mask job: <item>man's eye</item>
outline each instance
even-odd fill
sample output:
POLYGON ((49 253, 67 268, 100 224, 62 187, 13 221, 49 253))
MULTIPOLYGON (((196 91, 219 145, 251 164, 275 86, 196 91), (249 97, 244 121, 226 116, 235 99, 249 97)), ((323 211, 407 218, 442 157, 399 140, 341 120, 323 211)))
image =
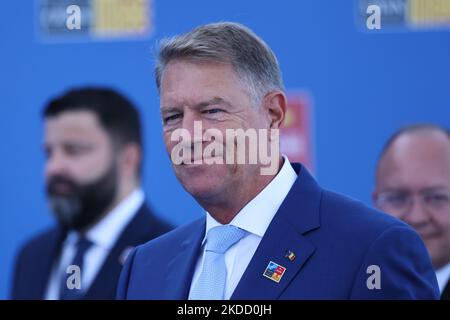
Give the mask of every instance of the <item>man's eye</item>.
POLYGON ((181 118, 182 115, 180 114, 173 114, 175 115, 171 115, 164 118, 164 122, 167 123, 175 120, 179 118, 181 118))
POLYGON ((387 202, 393 205, 402 205, 406 203, 408 197, 400 194, 401 195, 391 195, 387 196, 387 202))
POLYGON ((448 196, 444 194, 430 194, 432 195, 428 195, 425 197, 425 201, 430 204, 437 205, 448 203, 450 200, 448 196))
POLYGON ((217 108, 211 108, 213 109, 204 110, 203 113, 209 114, 213 114, 222 112, 224 110, 217 108))
POLYGON ((72 155, 77 155, 82 154, 88 151, 89 149, 90 148, 79 146, 66 146, 65 150, 67 154, 72 155))
POLYGON ((52 150, 49 148, 44 148, 44 154, 47 159, 48 159, 50 158, 52 154, 52 150))

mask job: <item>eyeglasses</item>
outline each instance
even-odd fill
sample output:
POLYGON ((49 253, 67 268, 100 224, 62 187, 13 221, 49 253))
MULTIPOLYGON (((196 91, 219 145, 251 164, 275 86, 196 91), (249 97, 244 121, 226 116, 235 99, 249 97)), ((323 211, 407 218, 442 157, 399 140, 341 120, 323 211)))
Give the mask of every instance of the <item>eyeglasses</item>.
POLYGON ((442 190, 426 190, 418 192, 417 195, 411 192, 399 190, 387 191, 379 193, 376 199, 376 203, 378 207, 389 210, 389 209, 404 212, 409 211, 413 205, 415 196, 417 196, 420 202, 423 207, 433 211, 441 211, 447 208, 450 208, 450 190, 444 189, 442 190))

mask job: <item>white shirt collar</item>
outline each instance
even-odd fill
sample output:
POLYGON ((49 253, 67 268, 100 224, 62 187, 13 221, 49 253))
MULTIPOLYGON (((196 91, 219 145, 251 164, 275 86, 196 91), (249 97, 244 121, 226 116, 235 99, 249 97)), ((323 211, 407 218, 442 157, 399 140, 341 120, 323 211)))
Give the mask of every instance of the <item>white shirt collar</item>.
POLYGON ((447 284, 450 279, 450 263, 448 263, 448 264, 436 271, 436 275, 439 287, 441 294, 445 288, 447 284))
MULTIPOLYGON (((123 200, 114 208, 100 221, 86 233, 86 238, 93 242, 96 245, 107 248, 111 248, 113 246, 123 230, 129 222, 134 216, 142 205, 144 201, 144 193, 141 188, 136 189, 123 200)), ((66 243, 75 243, 79 236, 77 232, 71 230, 66 239, 66 243)))
MULTIPOLYGON (((262 238, 273 218, 295 182, 297 178, 297 174, 290 163, 287 157, 283 155, 284 161, 282 168, 270 183, 237 214, 230 223, 230 224, 245 230, 262 238)), ((206 213, 206 230, 203 244, 206 239, 206 235, 211 228, 222 225, 207 212, 206 213)))

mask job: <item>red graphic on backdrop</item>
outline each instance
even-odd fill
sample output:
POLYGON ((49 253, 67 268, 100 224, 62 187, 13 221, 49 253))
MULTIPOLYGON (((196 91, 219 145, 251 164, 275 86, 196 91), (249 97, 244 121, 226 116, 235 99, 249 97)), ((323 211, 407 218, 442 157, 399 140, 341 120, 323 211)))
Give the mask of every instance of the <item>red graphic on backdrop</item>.
POLYGON ((287 156, 291 162, 299 162, 305 165, 309 170, 314 171, 313 143, 311 129, 312 131, 312 108, 310 96, 306 93, 295 93, 291 94, 288 94, 288 108, 283 125, 280 131, 280 151, 287 156))

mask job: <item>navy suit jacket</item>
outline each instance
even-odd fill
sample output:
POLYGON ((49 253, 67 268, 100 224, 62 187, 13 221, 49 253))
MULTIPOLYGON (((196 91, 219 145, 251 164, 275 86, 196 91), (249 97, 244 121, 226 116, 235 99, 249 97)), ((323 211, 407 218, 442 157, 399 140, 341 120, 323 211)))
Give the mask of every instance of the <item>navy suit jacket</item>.
MULTIPOLYGON (((269 226, 231 298, 240 300, 257 299, 439 299, 439 292, 437 282, 427 251, 421 239, 413 229, 397 219, 374 210, 344 196, 322 189, 304 167, 294 163, 293 168, 299 176, 269 226), (271 260, 286 269, 279 283, 262 276, 271 260), (380 290, 367 284, 374 284, 372 265, 379 266, 380 290), (297 257, 292 261, 285 256, 289 249, 297 257)), ((121 274, 117 295, 117 299, 187 299, 195 266, 201 250, 201 244, 205 231, 206 218, 202 218, 136 248, 129 256, 121 274)))
MULTIPOLYGON (((60 227, 55 227, 38 235, 26 243, 17 256, 14 273, 11 295, 11 299, 44 299, 53 264, 59 256, 62 243, 65 238, 66 234, 60 227)), ((146 242, 172 229, 167 223, 159 219, 153 215, 147 205, 143 204, 131 221, 127 225, 109 254, 96 277, 86 293, 83 299, 114 299, 117 287, 117 283, 122 267, 120 260, 121 255, 127 247, 133 247, 146 242)))

